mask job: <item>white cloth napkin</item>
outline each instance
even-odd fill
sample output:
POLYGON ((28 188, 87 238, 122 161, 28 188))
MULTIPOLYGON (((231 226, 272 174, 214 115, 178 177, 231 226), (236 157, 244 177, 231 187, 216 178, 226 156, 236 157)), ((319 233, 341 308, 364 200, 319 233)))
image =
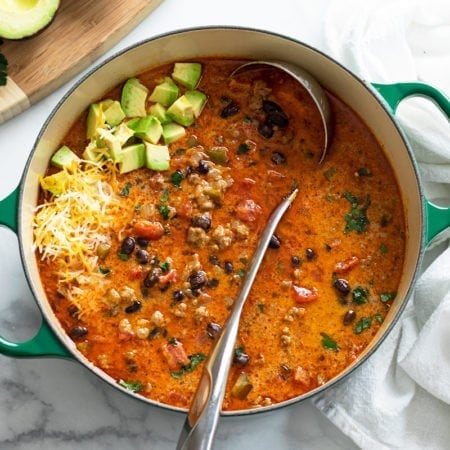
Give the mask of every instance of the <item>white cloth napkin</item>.
MULTIPOLYGON (((345 382, 329 390, 314 400, 314 404, 362 449, 450 449, 450 264, 449 229, 426 250, 422 273, 405 311, 393 331, 372 357, 345 382)), ((326 52, 366 80, 373 82, 423 81, 433 85, 450 95, 450 2, 430 0, 333 0, 328 9, 325 24, 326 52)), ((397 116, 406 133, 418 161, 427 198, 450 207, 450 127, 448 119, 429 101, 413 99, 401 103, 397 116)))

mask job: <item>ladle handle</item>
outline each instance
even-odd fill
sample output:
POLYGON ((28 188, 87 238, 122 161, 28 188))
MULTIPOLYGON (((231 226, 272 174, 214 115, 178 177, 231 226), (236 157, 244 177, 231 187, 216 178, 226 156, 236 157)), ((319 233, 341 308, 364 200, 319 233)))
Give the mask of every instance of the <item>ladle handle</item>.
MULTIPOLYGON (((419 82, 401 82, 403 83, 385 84, 372 83, 373 87, 380 93, 394 115, 401 101, 408 97, 417 96, 426 98, 432 100, 449 119, 450 115, 450 100, 443 92, 432 86, 419 82)), ((450 225, 450 208, 437 206, 425 198, 426 227, 425 238, 426 245, 440 233, 446 230, 450 225)))
POLYGON ((201 377, 177 445, 177 450, 209 450, 212 446, 225 392, 228 375, 231 364, 233 351, 238 332, 240 315, 246 299, 249 293, 272 236, 280 220, 296 196, 298 191, 297 187, 279 204, 270 217, 267 224, 260 237, 240 292, 218 339, 205 363, 201 377))
MULTIPOLYGON (((61 343, 44 319, 43 319, 39 330, 35 336, 26 342, 13 342, 0 336, 0 353, 7 356, 19 358, 44 357, 54 357, 73 358, 67 349, 61 343)), ((18 223, 17 218, 18 212, 19 188, 17 188, 3 200, 0 200, 0 225, 5 225, 15 233, 18 234, 18 223)))

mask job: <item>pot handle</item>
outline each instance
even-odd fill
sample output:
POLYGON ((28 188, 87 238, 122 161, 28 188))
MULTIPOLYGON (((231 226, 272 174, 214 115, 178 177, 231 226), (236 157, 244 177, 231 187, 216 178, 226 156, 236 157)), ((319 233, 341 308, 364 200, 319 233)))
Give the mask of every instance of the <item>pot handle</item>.
MULTIPOLYGON (((39 330, 33 338, 25 342, 16 343, 8 340, 0 336, 0 353, 12 357, 41 357, 45 356, 52 357, 73 358, 67 349, 61 343, 44 319, 43 319, 39 330)), ((0 200, 0 225, 5 225, 17 234, 17 217, 19 193, 19 186, 12 193, 2 200, 0 200)))
MULTIPOLYGON (((420 82, 402 82, 404 83, 386 84, 371 83, 372 85, 384 99, 392 113, 395 114, 398 106, 403 99, 412 96, 420 96, 432 100, 443 112, 448 117, 450 117, 450 102, 448 98, 445 94, 434 87, 420 82)), ((438 234, 450 226, 450 208, 446 207, 440 207, 425 199, 426 217, 426 234, 425 236, 427 244, 438 234)))

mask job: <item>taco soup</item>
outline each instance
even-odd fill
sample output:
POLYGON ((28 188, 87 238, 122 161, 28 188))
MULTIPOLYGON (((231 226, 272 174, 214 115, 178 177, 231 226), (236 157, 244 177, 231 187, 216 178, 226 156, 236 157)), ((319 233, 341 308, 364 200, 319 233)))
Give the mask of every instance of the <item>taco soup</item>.
POLYGON ((225 321, 242 282, 260 234, 270 213, 294 185, 300 192, 274 234, 244 310, 223 406, 224 410, 243 410, 275 404, 308 392, 334 378, 355 361, 372 340, 384 320, 395 297, 402 271, 405 246, 404 212, 397 181, 380 145, 360 118, 340 98, 328 93, 334 119, 332 144, 324 162, 318 165, 323 141, 321 118, 308 94, 290 77, 275 69, 254 70, 230 79, 230 72, 244 61, 212 58, 160 66, 125 81, 89 107, 67 133, 41 181, 41 194, 34 218, 34 242, 41 278, 48 300, 63 328, 88 360, 115 379, 122 386, 162 404, 187 408, 197 385, 204 360, 225 321))

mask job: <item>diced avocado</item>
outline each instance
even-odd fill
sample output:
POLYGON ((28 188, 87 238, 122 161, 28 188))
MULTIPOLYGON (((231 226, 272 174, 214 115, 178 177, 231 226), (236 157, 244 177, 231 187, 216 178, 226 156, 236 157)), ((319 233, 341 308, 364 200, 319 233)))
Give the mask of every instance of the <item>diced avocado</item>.
POLYGON ((170 156, 169 151, 167 146, 163 145, 156 145, 148 143, 145 143, 146 149, 146 167, 153 170, 158 171, 162 171, 170 169, 170 156))
POLYGON ((172 78, 183 86, 190 90, 195 89, 200 79, 202 71, 202 67, 200 63, 179 62, 174 64, 174 68, 172 74, 172 78))
POLYGON ((105 119, 106 123, 112 127, 116 127, 122 122, 125 117, 125 114, 121 106, 119 101, 115 100, 108 105, 103 104, 104 114, 105 119))
POLYGON ((164 82, 157 85, 152 92, 149 98, 149 100, 153 102, 158 103, 166 107, 170 106, 177 98, 179 93, 179 90, 177 86, 170 77, 165 77, 164 82))
MULTIPOLYGON (((121 146, 124 146, 127 142, 134 134, 134 130, 129 127, 127 123, 123 122, 118 125, 114 131, 113 135, 117 139, 121 146)), ((140 120, 138 117, 136 120, 140 120)))
POLYGON ((57 150, 54 154, 51 159, 51 164, 56 167, 60 168, 69 167, 74 163, 78 164, 80 158, 67 146, 63 145, 62 147, 57 150))
POLYGON ((108 149, 108 154, 111 159, 115 162, 120 162, 122 157, 122 145, 120 140, 108 130, 101 130, 100 137, 102 144, 101 146, 106 146, 108 149))
POLYGON ((86 135, 88 139, 92 139, 98 135, 98 128, 103 128, 105 125, 105 118, 102 106, 101 104, 91 104, 89 108, 86 124, 86 135))
POLYGON ((42 189, 46 190, 56 196, 60 195, 65 192, 68 179, 68 175, 66 171, 62 170, 54 174, 45 177, 41 177, 40 182, 42 189))
POLYGON ((141 143, 125 147, 122 150, 122 160, 119 164, 119 170, 121 174, 129 172, 140 168, 145 165, 145 145, 141 143))
POLYGON ((207 100, 207 96, 202 92, 197 90, 193 90, 189 91, 186 91, 184 95, 188 100, 191 104, 193 109, 194 115, 196 118, 199 117, 205 105, 207 100))
POLYGON ((182 138, 186 133, 186 131, 184 127, 175 123, 169 123, 165 125, 163 125, 163 130, 162 134, 164 142, 167 145, 172 143, 182 138))
POLYGON ((148 93, 148 89, 136 78, 131 78, 126 81, 123 87, 121 97, 121 106, 123 111, 127 117, 144 117, 146 114, 146 101, 148 93))
POLYGON ((150 106, 149 110, 150 114, 154 116, 159 120, 162 125, 166 124, 172 121, 168 115, 167 116, 166 108, 162 105, 160 103, 156 103, 151 106, 150 106))
POLYGON ((167 114, 171 119, 180 124, 184 126, 191 126, 195 119, 194 112, 192 105, 185 95, 181 95, 167 110, 167 114))
POLYGON ((145 117, 138 120, 137 122, 129 123, 128 126, 134 130, 134 135, 153 144, 157 144, 162 134, 162 126, 160 122, 156 117, 150 115, 145 117))

